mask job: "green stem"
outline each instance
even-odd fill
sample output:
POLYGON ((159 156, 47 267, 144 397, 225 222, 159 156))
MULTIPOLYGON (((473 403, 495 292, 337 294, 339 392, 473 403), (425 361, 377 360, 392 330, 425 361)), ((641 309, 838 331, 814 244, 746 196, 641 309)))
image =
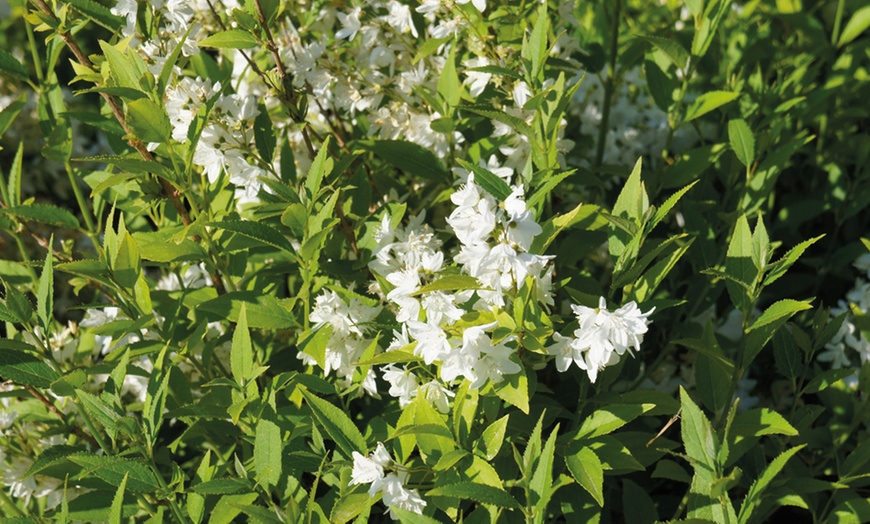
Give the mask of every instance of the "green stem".
POLYGON ((172 511, 176 518, 177 522, 187 524, 190 522, 185 516, 176 502, 174 493, 170 489, 163 478, 152 458, 151 462, 151 466, 154 473, 157 478, 160 485, 169 494, 167 497, 172 511))
POLYGON ((107 454, 111 454, 111 449, 106 443, 101 434, 97 431, 96 427, 90 417, 80 405, 77 395, 74 395, 75 402, 74 403, 77 411, 84 421, 89 430, 91 431, 92 435, 102 450, 107 454))
POLYGON ((27 515, 11 500, 9 496, 4 489, 0 489, 0 499, 5 507, 9 508, 15 516, 20 517, 26 517, 27 515))
POLYGON ((68 160, 64 163, 73 192, 79 207, 87 229, 89 236, 94 244, 95 248, 100 244, 97 231, 94 224, 91 210, 84 198, 72 168, 68 160))

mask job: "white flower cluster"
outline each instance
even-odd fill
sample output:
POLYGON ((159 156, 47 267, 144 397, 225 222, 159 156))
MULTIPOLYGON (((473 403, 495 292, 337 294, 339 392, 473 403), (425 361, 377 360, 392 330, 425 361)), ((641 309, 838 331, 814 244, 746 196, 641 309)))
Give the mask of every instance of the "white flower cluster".
POLYGON ((416 489, 406 489, 407 472, 394 464, 383 443, 379 442, 375 451, 368 456, 364 456, 360 453, 353 451, 352 456, 354 461, 350 485, 370 484, 368 492, 370 497, 375 497, 379 492, 382 497, 382 501, 389 509, 389 514, 394 520, 398 520, 398 516, 394 513, 393 508, 397 508, 422 515, 423 508, 428 504, 421 497, 416 489), (384 469, 394 469, 388 473, 384 469))
POLYGON ((857 310, 861 315, 870 315, 870 258, 870 254, 864 254, 855 261, 853 265, 863 273, 867 280, 861 277, 857 278, 853 287, 831 312, 831 316, 838 316, 845 313, 849 313, 837 333, 825 347, 825 351, 818 354, 817 359, 823 362, 830 362, 833 369, 848 368, 854 367, 853 356, 857 356, 861 365, 870 362, 870 341, 856 324, 853 312, 857 310))
POLYGON ((579 325, 570 338, 557 333, 553 334, 556 343, 548 348, 550 354, 555 356, 557 368, 560 372, 565 372, 573 362, 588 374, 590 381, 595 382, 599 372, 608 366, 618 363, 622 355, 632 349, 639 350, 644 335, 648 330, 649 321, 648 317, 655 308, 643 313, 633 301, 612 312, 607 310, 605 298, 601 296, 597 310, 581 305, 571 305, 579 325))
MULTIPOLYGON (((335 291, 328 290, 317 297, 309 318, 315 323, 315 330, 328 325, 331 330, 330 337, 326 345, 324 363, 324 372, 327 376, 334 371, 346 387, 350 385, 356 365, 360 357, 374 341, 367 336, 371 330, 370 324, 380 312, 380 307, 366 306, 359 298, 353 297, 347 305, 335 291)), ((363 391, 371 395, 377 396, 374 374, 371 370, 362 382, 363 391)), ((308 353, 300 352, 297 356, 307 365, 318 365, 317 359, 308 353)))

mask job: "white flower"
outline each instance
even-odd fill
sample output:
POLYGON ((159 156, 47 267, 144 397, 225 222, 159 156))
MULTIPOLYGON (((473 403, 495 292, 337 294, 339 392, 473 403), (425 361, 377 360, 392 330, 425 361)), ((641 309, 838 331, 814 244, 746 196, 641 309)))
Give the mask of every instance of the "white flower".
POLYGON ((405 408, 417 394, 418 386, 417 376, 406 368, 398 368, 393 364, 389 364, 383 368, 383 379, 392 385, 388 391, 391 396, 399 399, 399 406, 405 408))
POLYGON ((391 461, 389 454, 383 444, 379 442, 375 451, 368 458, 355 451, 351 454, 354 462, 350 484, 352 485, 361 484, 372 484, 369 490, 370 496, 374 496, 380 488, 385 475, 384 471, 384 467, 388 466, 391 461))
POLYGON ((451 347, 446 332, 441 328, 437 326, 412 320, 407 323, 409 334, 418 342, 413 353, 423 358, 425 363, 429 365, 438 360, 443 360, 444 356, 450 353, 451 347))
POLYGON ((348 13, 338 13, 337 15, 343 28, 335 34, 336 39, 340 40, 346 38, 350 41, 352 41, 361 27, 359 17, 361 13, 361 7, 357 7, 348 13))
POLYGON ((616 364, 624 353, 632 348, 639 350, 644 335, 647 331, 649 322, 647 318, 655 308, 643 314, 634 301, 630 302, 612 313, 607 310, 605 298, 601 296, 597 310, 580 305, 571 305, 580 326, 573 332, 574 338, 553 335, 556 343, 547 348, 550 354, 556 356, 557 369, 561 372, 565 371, 573 362, 586 371, 591 381, 595 383, 599 371, 610 365, 616 364))
POLYGON ((456 0, 456 3, 461 4, 465 4, 471 1, 475 8, 482 13, 486 7, 486 0, 456 0))
POLYGON ((522 109, 525 105, 531 96, 530 90, 527 84, 523 81, 518 81, 514 86, 512 92, 512 96, 517 107, 517 108, 522 109))
POLYGON ((457 296, 453 294, 447 294, 440 291, 434 291, 426 294, 422 299, 422 306, 426 313, 427 321, 432 324, 440 325, 443 319, 450 325, 462 317, 463 311, 454 305, 457 296))
POLYGON ((478 97, 484 91, 493 74, 471 70, 489 65, 489 61, 484 57, 478 57, 469 60, 464 64, 467 69, 465 83, 470 85, 469 90, 471 96, 478 97))
POLYGON ((451 391, 438 381, 433 380, 424 384, 420 385, 416 394, 422 396, 430 404, 437 409, 440 413, 445 414, 450 411, 449 399, 455 396, 455 393, 451 391))
POLYGON ((385 477, 383 484, 382 495, 384 504, 390 508, 388 513, 394 520, 398 520, 398 516, 393 512, 392 508, 397 508, 418 514, 422 514, 423 508, 428 504, 420 496, 416 489, 409 490, 404 487, 402 479, 398 475, 391 473, 385 477))
POLYGON ((419 36, 412 18, 409 6, 401 4, 395 0, 391 0, 387 5, 389 12, 386 18, 389 25, 401 33, 410 32, 415 38, 419 36))

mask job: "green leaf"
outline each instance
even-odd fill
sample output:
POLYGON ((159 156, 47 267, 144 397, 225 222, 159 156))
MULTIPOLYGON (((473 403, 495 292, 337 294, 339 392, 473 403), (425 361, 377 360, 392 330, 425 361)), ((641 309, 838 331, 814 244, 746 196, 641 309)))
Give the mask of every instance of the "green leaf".
POLYGON ((715 460, 717 453, 716 437, 709 422, 700 409, 692 400, 686 391, 680 386, 680 394, 682 410, 681 427, 681 434, 687 457, 693 460, 693 465, 697 470, 699 466, 710 472, 716 471, 715 460))
POLYGON ((665 73, 654 60, 648 59, 644 61, 644 70, 647 81, 647 85, 655 103, 662 111, 667 112, 673 103, 674 92, 676 88, 676 81, 665 73))
POLYGON ((530 76, 534 79, 541 79, 548 52, 549 51, 548 42, 549 25, 550 19, 547 12, 547 2, 543 2, 540 6, 537 13, 537 17, 530 35, 524 43, 522 50, 522 56, 530 62, 531 67, 530 76))
POLYGON ((0 377, 19 384, 39 388, 47 388, 60 377, 51 367, 40 359, 30 354, 7 347, 0 347, 0 377))
POLYGON ((566 464, 572 475, 579 484, 590 494, 600 507, 604 507, 603 479, 604 481, 602 465, 599 458, 590 448, 581 448, 577 453, 566 457, 566 464))
POLYGON ((166 263, 182 261, 198 261, 207 257, 206 251, 198 244, 189 238, 184 238, 179 241, 176 236, 184 227, 167 227, 153 232, 136 232, 131 235, 138 246, 140 257, 145 260, 166 263))
POLYGON ((411 294, 410 296, 417 296, 436 291, 454 291, 469 290, 484 289, 476 278, 466 275, 447 275, 424 286, 411 294))
POLYGON ((456 46, 451 46, 449 54, 445 62, 438 81, 437 88, 437 92, 450 108, 458 105, 462 95, 462 87, 457 73, 455 64, 456 60, 455 53, 456 46))
POLYGON ((260 482, 264 482, 268 485, 277 485, 282 477, 282 458, 283 444, 279 427, 269 419, 261 418, 255 428, 254 457, 254 468, 260 482))
POLYGON ((311 165, 305 182, 305 186, 308 191, 309 196, 312 200, 316 199, 321 187, 324 177, 332 171, 333 161, 328 152, 331 137, 327 136, 311 165))
POLYGON ((231 221, 226 221, 212 222, 207 225, 233 232, 258 241, 262 243, 285 251, 289 253, 295 253, 293 246, 279 231, 261 222, 235 220, 231 221))
POLYGON ((4 135, 21 111, 27 104, 27 96, 23 94, 12 101, 4 108, 0 112, 0 138, 4 135))
POLYGON ((208 313, 211 320, 224 319, 234 322, 238 321, 241 307, 244 303, 247 309, 247 323, 249 328, 262 329, 284 329, 299 325, 297 318, 284 306, 288 301, 280 301, 270 294, 257 293, 248 291, 239 291, 224 294, 202 303, 197 306, 197 311, 208 313))
POLYGON ((332 439, 347 458, 351 458, 354 451, 365 453, 367 448, 365 439, 346 413, 332 404, 312 394, 305 389, 300 390, 319 425, 332 439))
POLYGON ((103 41, 98 42, 107 61, 102 64, 105 76, 106 65, 108 67, 108 71, 115 83, 115 86, 110 85, 106 87, 119 87, 131 89, 137 91, 141 91, 141 86, 139 82, 141 75, 137 74, 133 62, 122 52, 115 47, 103 41))
POLYGON ((252 491, 252 486, 245 480, 237 478, 223 478, 219 479, 211 479, 193 486, 189 489, 193 492, 204 495, 218 495, 247 493, 252 491))
POLYGON ((0 48, 0 72, 2 72, 13 77, 26 82, 29 81, 29 75, 27 69, 15 57, 0 48))
POLYGON ((477 443, 477 447, 488 461, 492 461, 498 454, 504 441, 505 434, 509 418, 508 414, 488 426, 484 431, 477 443))
POLYGON ((786 273, 789 268, 800 258, 807 249, 826 235, 821 235, 802 242, 787 252, 782 258, 775 262, 768 265, 766 269, 767 273, 764 278, 763 284, 766 286, 777 280, 786 273))
POLYGON ((79 12, 98 24, 111 31, 117 31, 123 26, 125 22, 124 18, 112 14, 110 9, 93 0, 65 0, 65 2, 71 5, 79 12))
POLYGON ((199 42, 197 46, 224 49, 248 49, 258 46, 258 39, 248 31, 240 29, 231 29, 229 30, 217 32, 199 42))
POLYGON ((815 376, 803 389, 801 393, 813 394, 825 390, 837 382, 856 373, 855 369, 849 368, 844 369, 832 369, 815 376))
POLYGON ((738 159, 743 165, 748 167, 754 162, 755 154, 755 140, 751 130, 745 120, 741 119, 733 119, 728 122, 728 132, 730 144, 738 159))
POLYGON ((665 53, 665 54, 679 69, 684 71, 688 63, 689 58, 689 54, 681 44, 674 40, 651 36, 643 36, 645 40, 665 53))
MULTIPOLYGON (((619 194, 612 210, 612 215, 628 220, 632 223, 638 224, 649 207, 649 199, 644 184, 641 179, 642 159, 639 157, 628 179, 619 194)), ((617 257, 622 255, 634 237, 642 233, 632 234, 611 224, 611 232, 608 238, 610 254, 617 257)), ((636 242, 640 242, 640 238, 636 242)))
POLYGON ((611 404, 595 411, 584 420, 574 437, 575 440, 584 439, 589 439, 608 434, 622 427, 655 407, 655 404, 611 404))
POLYGON ((504 180, 485 168, 458 158, 457 161, 461 166, 474 175, 474 182, 500 201, 506 200, 512 192, 511 188, 504 180))
POLYGON ((717 29, 724 15, 730 11, 731 5, 731 0, 708 0, 705 6, 703 16, 695 16, 695 31, 691 47, 692 53, 696 60, 705 55, 716 34, 717 29))
POLYGON ((785 451, 774 459, 755 482, 751 485, 738 514, 738 521, 742 524, 748 522, 754 512, 761 503, 761 497, 763 493, 773 480, 780 472, 791 457, 805 447, 805 443, 785 451))
MULTIPOLYGON (((53 260, 52 251, 48 250, 42 272, 39 281, 37 292, 37 309, 38 315, 45 333, 51 333, 51 322, 53 318, 54 285, 53 274, 53 260)), ((53 235, 48 245, 53 245, 53 235)))
POLYGON ((22 166, 23 160, 23 142, 21 142, 14 157, 9 173, 9 179, 7 184, 8 200, 7 204, 14 206, 20 205, 21 199, 22 166))
POLYGON ((252 373, 254 366, 254 358, 251 340, 247 325, 246 304, 242 303, 237 324, 233 336, 230 355, 232 375, 236 383, 243 386, 252 373))
MULTIPOLYGON (((99 155, 97 156, 85 157, 70 159, 75 162, 94 163, 104 163, 113 165, 125 171, 135 174, 147 174, 152 173, 164 178, 171 178, 173 175, 171 169, 155 161, 144 160, 138 157, 133 157, 106 155, 99 155)), ((94 193, 98 192, 95 187, 94 193)))
POLYGON ((507 125, 522 135, 529 137, 533 137, 535 132, 530 125, 520 118, 509 114, 490 106, 476 104, 474 105, 462 105, 460 109, 474 113, 507 125))
POLYGON ((521 366, 520 372, 510 375, 504 376, 502 381, 493 385, 495 392, 499 398, 521 410, 523 413, 528 414, 530 407, 529 400, 528 379, 525 366, 521 366))
POLYGON ((807 301, 798 301, 791 299, 783 299, 771 305, 762 314, 749 328, 747 332, 747 337, 742 356, 742 363, 744 367, 748 366, 780 327, 784 325, 787 320, 800 311, 811 309, 811 304, 807 301))
POLYGON ((162 143, 168 140, 171 131, 171 127, 169 119, 163 106, 159 105, 148 99, 143 98, 127 103, 127 123, 134 135, 140 139, 146 142, 162 143))
POLYGON ((272 120, 265 105, 261 104, 258 107, 258 114, 254 121, 253 131, 254 131, 255 144, 260 155, 267 163, 271 163, 273 159, 277 141, 276 138, 272 120))
POLYGON ((856 11, 847 23, 841 34, 837 44, 839 48, 849 43, 866 31, 870 26, 870 6, 864 6, 856 11))
POLYGON ((141 261, 137 244, 133 238, 128 232, 124 231, 123 237, 120 238, 117 254, 111 258, 111 265, 112 275, 116 282, 123 287, 129 289, 134 287, 141 274, 141 261))
POLYGON ((4 281, 6 292, 6 306, 11 317, 11 322, 23 323, 29 321, 33 313, 33 308, 29 299, 13 285, 7 281, 4 281))
MULTIPOLYGON (((727 251, 725 265, 725 272, 734 279, 746 285, 749 289, 753 289, 758 274, 758 270, 752 260, 752 235, 745 215, 740 215, 737 220, 727 251)), ((727 282, 726 287, 733 303, 743 314, 748 314, 751 307, 751 302, 748 291, 731 282, 727 282)))
POLYGON ((679 201, 698 181, 694 181, 677 191, 672 195, 659 207, 655 211, 648 227, 650 231, 658 225, 670 212, 679 201))
POLYGON ((687 108, 684 122, 688 122, 698 118, 722 106, 731 102, 741 95, 735 92, 717 91, 711 91, 698 96, 687 108))
POLYGON ((394 506, 389 509, 398 517, 399 522, 402 524, 440 524, 442 522, 428 516, 403 509, 397 506, 394 506))
POLYGON ((511 495, 502 489, 497 488, 493 486, 471 482, 460 482, 438 487, 425 493, 427 497, 443 497, 467 500, 472 500, 479 503, 512 509, 520 509, 520 504, 511 495))
POLYGON ((556 437, 557 439, 559 425, 557 424, 550 434, 541 452, 537 459, 537 464, 535 468, 529 484, 530 495, 529 502, 535 506, 537 514, 542 515, 546 514, 546 508, 553 494, 553 470, 555 451, 556 437))
POLYGON ((420 176, 437 183, 449 183, 451 179, 448 173, 443 167, 439 159, 429 150, 413 143, 401 140, 379 140, 364 143, 376 155, 388 163, 410 175, 420 176))
POLYGON ((31 204, 23 206, 15 206, 3 209, 0 209, 0 213, 7 214, 25 220, 29 220, 47 224, 76 229, 80 227, 79 223, 76 217, 66 210, 52 205, 42 204, 31 204))
POLYGON ((111 505, 108 517, 108 524, 121 524, 122 520, 122 508, 124 500, 124 495, 129 474, 125 472, 123 479, 119 485, 111 505))
POLYGON ((160 485, 152 469, 138 461, 110 456, 101 456, 90 454, 70 455, 70 460, 85 469, 82 475, 83 478, 94 475, 113 486, 120 485, 127 476, 126 490, 135 493, 152 493, 160 489, 160 485))
POLYGON ((380 365, 392 363, 424 362, 422 358, 409 352, 401 350, 392 350, 380 354, 370 359, 357 363, 358 366, 365 366, 380 365))
POLYGON ((503 76, 507 76, 513 78, 517 80, 523 80, 522 75, 510 69, 503 67, 495 65, 485 65, 487 66, 474 67, 467 70, 469 71, 480 72, 497 75, 503 76))

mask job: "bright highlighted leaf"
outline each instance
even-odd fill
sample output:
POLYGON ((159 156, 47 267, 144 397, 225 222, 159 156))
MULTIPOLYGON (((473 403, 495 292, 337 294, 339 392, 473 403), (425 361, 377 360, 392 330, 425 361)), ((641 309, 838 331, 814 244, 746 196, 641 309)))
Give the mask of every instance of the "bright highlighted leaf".
POLYGON ((257 40, 250 32, 240 29, 231 29, 224 31, 218 32, 202 40, 197 44, 201 47, 209 47, 221 49, 247 49, 255 47, 259 44, 257 40))
POLYGON ((711 425, 701 410, 692 400, 686 391, 680 386, 680 395, 682 408, 681 433, 686 455, 693 460, 693 465, 696 469, 700 466, 710 472, 715 471, 715 460, 717 449, 716 438, 711 425))
MULTIPOLYGON (((42 326, 46 333, 51 333, 51 323, 53 316, 54 286, 53 277, 53 256, 50 249, 46 256, 45 263, 40 278, 37 291, 37 311, 42 326)), ((49 244, 53 245, 53 236, 49 244)))
POLYGON ((751 165, 755 157, 755 139, 751 130, 745 120, 741 119, 734 119, 728 122, 728 132, 730 144, 737 157, 744 166, 751 165))
POLYGON ((37 357, 25 352, 3 347, 0 351, 0 377, 10 380, 18 384, 41 388, 47 388, 60 377, 50 366, 37 357))
POLYGON ((468 171, 474 174, 474 182, 500 201, 504 201, 512 192, 510 187, 504 180, 488 170, 478 165, 458 158, 457 162, 468 171))
POLYGON ((566 465, 571 473, 580 485, 593 497, 600 507, 604 507, 603 478, 603 470, 600 460, 593 450, 586 448, 581 448, 576 454, 566 457, 566 465))
POLYGON ((168 117, 164 108, 148 99, 143 98, 128 103, 127 123, 134 135, 138 138, 146 142, 162 143, 169 138, 171 127, 168 117))
POLYGON ((252 372, 254 366, 252 345, 247 325, 246 306, 242 304, 238 321, 233 335, 230 358, 232 374, 234 379, 238 384, 243 385, 252 372))
POLYGON ((332 404, 312 394, 305 389, 300 390, 313 414, 320 428, 323 428, 346 457, 350 458, 355 451, 365 454, 367 447, 365 439, 346 413, 332 404))
POLYGON ((740 96, 739 93, 723 91, 711 91, 701 95, 692 102, 687 109, 684 121, 688 122, 698 118, 726 104, 731 102, 740 96))
POLYGON ((280 482, 282 474, 282 444, 280 428, 273 422, 265 418, 261 418, 255 427, 254 458, 255 471, 259 480, 267 485, 275 485, 280 482))

